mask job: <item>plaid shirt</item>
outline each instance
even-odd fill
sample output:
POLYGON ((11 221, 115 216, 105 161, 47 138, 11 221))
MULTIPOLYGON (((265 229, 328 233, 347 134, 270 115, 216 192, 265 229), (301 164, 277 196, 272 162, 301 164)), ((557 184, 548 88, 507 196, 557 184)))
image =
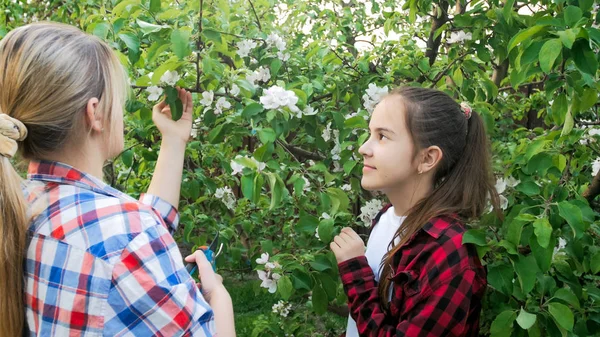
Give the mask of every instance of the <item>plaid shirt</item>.
POLYGON ((34 161, 30 163, 28 179, 24 184, 24 193, 30 204, 29 213, 35 215, 29 229, 29 243, 25 265, 26 286, 25 291, 26 315, 30 336, 213 336, 215 332, 213 312, 201 294, 195 282, 185 270, 181 254, 171 234, 178 226, 177 210, 165 201, 147 194, 136 200, 110 187, 98 179, 62 163, 34 161))
MULTIPOLYGON (((356 321, 360 336, 421 336, 426 337, 455 336, 477 336, 479 331, 479 320, 481 308, 481 302, 486 286, 486 272, 479 260, 475 249, 470 244, 462 245, 462 239, 465 229, 462 223, 450 217, 441 217, 432 219, 413 235, 394 258, 393 293, 389 313, 382 309, 373 272, 364 255, 343 262, 338 265, 352 318, 356 321)), ((390 206, 386 206, 373 221, 374 226, 381 216, 390 206)))

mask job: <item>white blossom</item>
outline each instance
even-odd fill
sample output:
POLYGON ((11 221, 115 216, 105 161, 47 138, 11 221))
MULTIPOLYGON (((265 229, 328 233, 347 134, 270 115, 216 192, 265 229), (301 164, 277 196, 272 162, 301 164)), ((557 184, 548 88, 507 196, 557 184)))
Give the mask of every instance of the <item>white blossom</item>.
POLYGON ((240 88, 235 84, 233 84, 231 89, 230 92, 231 95, 235 96, 239 95, 240 91, 240 88))
POLYGON ((279 280, 281 276, 280 274, 259 270, 256 272, 258 273, 258 277, 262 280, 261 287, 266 288, 268 289, 269 293, 275 293, 277 289, 277 280, 279 280))
POLYGON ((191 137, 193 138, 197 138, 198 134, 198 127, 202 121, 200 117, 199 117, 195 120, 194 120, 191 131, 191 137))
POLYGON ((159 99, 163 93, 163 89, 157 86, 151 86, 146 89, 146 90, 150 95, 148 96, 148 100, 151 101, 155 101, 159 99))
POLYGON ((564 238, 559 238, 559 240, 556 247, 554 247, 553 252, 553 257, 566 247, 566 240, 562 239, 564 238))
POLYGON ((221 188, 218 188, 215 193, 215 197, 219 199, 225 204, 227 208, 232 210, 235 209, 235 201, 236 203, 235 196, 231 188, 229 187, 225 187, 221 188))
POLYGON ((505 190, 507 186, 507 182, 502 178, 498 178, 495 185, 496 190, 498 194, 502 194, 505 190))
POLYGON ((266 41, 268 48, 270 48, 274 46, 277 47, 278 50, 282 52, 286 49, 286 43, 280 36, 275 33, 270 33, 272 34, 269 34, 266 40, 266 41))
POLYGON ((345 184, 340 188, 344 191, 351 191, 351 185, 349 184, 345 184))
POLYGON ((315 237, 320 240, 320 237, 318 233, 318 226, 315 230, 315 237))
POLYGON ((247 75, 246 79, 255 86, 256 86, 256 82, 265 82, 265 83, 269 81, 271 76, 269 68, 266 68, 262 66, 255 71, 247 75))
POLYGON ((202 93, 202 98, 199 103, 207 107, 211 106, 214 99, 214 92, 212 91, 205 91, 203 92, 202 93))
POLYGON ((593 163, 592 164, 592 176, 596 176, 597 175, 599 170, 600 170, 600 157, 596 159, 595 159, 593 163))
POLYGON ((334 161, 334 167, 333 172, 336 173, 343 172, 343 168, 339 161, 334 161))
POLYGON ((321 136, 326 142, 330 140, 331 138, 331 122, 329 122, 326 127, 323 131, 321 136))
POLYGON ((272 306, 272 312, 278 314, 283 317, 287 317, 289 315, 292 305, 282 300, 280 300, 280 301, 272 306))
POLYGON ((175 71, 170 71, 168 70, 161 76, 160 81, 170 86, 174 86, 180 78, 179 74, 175 71))
POLYGON ((256 259, 256 263, 259 264, 266 264, 269 260, 269 254, 267 253, 262 253, 260 258, 256 259))
POLYGON ((298 98, 294 92, 290 90, 285 90, 284 88, 277 86, 272 86, 264 92, 260 99, 261 104, 267 109, 276 109, 280 108, 287 107, 293 112, 297 112, 300 110, 296 105, 298 98))
POLYGON ((505 196, 501 195, 499 195, 500 206, 502 210, 506 210, 508 207, 508 200, 505 196))
POLYGON ((372 221, 378 213, 383 207, 383 202, 377 199, 372 199, 365 204, 365 206, 361 207, 361 213, 359 217, 362 222, 366 225, 364 226, 370 226, 372 221))
POLYGON ((251 50, 257 46, 256 42, 252 40, 244 40, 237 42, 236 45, 238 49, 237 54, 241 57, 247 57, 251 51, 251 50))
POLYGON ((328 213, 324 212, 323 212, 321 216, 322 219, 331 219, 331 217, 328 213))
POLYGON ((291 55, 289 54, 291 53, 285 53, 280 51, 278 52, 277 53, 277 57, 283 62, 285 62, 289 60, 291 55))
POLYGON ((303 191, 309 191, 310 189, 310 182, 306 177, 302 176, 302 180, 303 179, 305 183, 303 187, 303 191))
POLYGON ((225 97, 220 97, 217 101, 215 107, 215 114, 218 115, 222 114, 223 110, 229 109, 231 106, 231 104, 227 101, 225 97))
POLYGON ((511 176, 509 176, 506 180, 506 185, 511 188, 513 188, 517 186, 521 181, 511 176))
MULTIPOLYGON (((230 164, 230 165, 232 169, 232 175, 236 175, 240 173, 242 173, 244 167, 243 165, 238 163, 234 160, 232 160, 230 164)), ((238 155, 236 158, 236 159, 242 157, 238 155)))
POLYGON ((468 40, 472 40, 472 33, 470 32, 465 33, 464 31, 460 31, 456 32, 453 32, 450 34, 450 38, 448 38, 447 43, 450 44, 461 43, 468 40))
POLYGON ((372 113, 375 107, 388 92, 388 86, 379 87, 373 83, 370 83, 365 93, 362 97, 364 101, 364 105, 366 110, 372 113))
MULTIPOLYGON (((341 147, 340 143, 336 141, 336 143, 334 147, 331 151, 332 159, 335 161, 339 161, 341 158, 341 147)), ((335 131, 337 131, 336 129, 335 131)))

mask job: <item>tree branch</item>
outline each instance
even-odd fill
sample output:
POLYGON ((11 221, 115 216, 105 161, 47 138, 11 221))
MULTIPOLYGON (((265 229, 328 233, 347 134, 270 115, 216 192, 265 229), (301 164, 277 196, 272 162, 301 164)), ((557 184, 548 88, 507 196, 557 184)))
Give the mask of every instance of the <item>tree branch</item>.
POLYGON ((319 154, 315 152, 311 152, 292 145, 286 143, 282 141, 279 141, 280 145, 284 147, 286 149, 292 154, 299 157, 306 159, 318 160, 321 161, 325 159, 325 157, 324 157, 319 154))
POLYGON ((590 186, 583 192, 582 196, 586 199, 591 203, 595 198, 597 196, 600 194, 600 170, 594 177, 590 186))
POLYGON ((254 6, 252 2, 252 0, 248 0, 252 9, 253 12, 256 19, 256 22, 258 26, 260 31, 262 31, 262 27, 258 16, 254 6))
MULTIPOLYGON (((541 80, 541 81, 532 82, 519 85, 518 89, 529 86, 536 86, 543 85, 545 82, 545 80, 541 80)), ((512 90, 514 90, 515 89, 511 86, 505 86, 507 87, 502 87, 497 90, 500 92, 512 90)), ((539 87, 538 89, 540 89, 539 87)))
MULTIPOLYGON (((214 96, 222 97, 226 97, 234 100, 241 103, 242 102, 241 98, 225 93, 216 93, 215 91, 214 96)), ((190 88, 180 88, 192 93, 200 93, 204 91, 200 89, 190 88)), ((143 86, 131 85, 132 90, 133 89, 145 89, 149 88, 147 86, 143 86)))
POLYGON ((464 59, 468 53, 466 53, 456 58, 449 64, 439 73, 436 76, 432 81, 432 83, 430 86, 431 88, 435 87, 435 85, 438 81, 442 79, 443 75, 444 77, 448 71, 454 64, 460 60, 464 59))

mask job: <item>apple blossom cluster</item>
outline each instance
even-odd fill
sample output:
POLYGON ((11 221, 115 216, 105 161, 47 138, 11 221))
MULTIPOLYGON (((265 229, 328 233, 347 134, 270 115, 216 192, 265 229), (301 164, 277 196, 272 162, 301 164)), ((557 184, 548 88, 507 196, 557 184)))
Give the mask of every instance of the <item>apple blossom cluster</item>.
POLYGON ((294 92, 290 90, 286 90, 279 86, 273 86, 263 92, 263 96, 260 97, 260 101, 265 109, 277 109, 281 108, 286 107, 292 112, 296 113, 300 111, 300 110, 296 105, 298 98, 294 92))
POLYGON ((377 85, 370 83, 367 88, 366 92, 362 97, 364 101, 364 106, 366 110, 370 113, 372 113, 375 107, 388 92, 388 86, 381 87, 377 87, 377 85))
POLYGON ((257 45, 256 41, 250 40, 243 40, 238 42, 237 41, 236 45, 238 49, 237 54, 241 57, 247 57, 250 53, 257 45))
POLYGON ((257 86, 257 82, 261 82, 265 83, 269 81, 271 77, 270 70, 271 69, 260 66, 259 68, 254 71, 249 73, 246 77, 246 80, 250 82, 253 86, 257 86))
POLYGON ((221 187, 223 188, 218 188, 215 192, 214 196, 219 199, 225 204, 228 209, 233 210, 235 209, 236 199, 234 194, 231 188, 229 187, 221 187))
MULTIPOLYGON (((219 97, 216 102, 213 110, 215 115, 221 115, 224 110, 231 108, 231 103, 227 101, 225 97, 219 97)), ((214 91, 203 91, 202 94, 202 98, 199 103, 207 108, 211 108, 214 100, 214 91)))
MULTIPOLYGON (((174 86, 178 82, 180 78, 179 74, 175 71, 167 71, 161 76, 160 80, 161 84, 170 86, 174 86)), ((158 86, 150 86, 145 90, 149 93, 148 100, 151 101, 157 101, 161 97, 163 93, 163 89, 158 86)))
POLYGON ((382 201, 377 199, 373 199, 369 201, 362 207, 361 206, 359 218, 363 222, 365 226, 369 227, 376 216, 383 207, 384 206, 382 201))
POLYGON ((497 192, 499 196, 501 209, 506 210, 508 206, 508 199, 503 195, 502 194, 506 189, 507 187, 512 188, 516 187, 520 182, 521 181, 516 179, 511 176, 510 175, 507 179, 501 178, 497 179, 495 186, 497 192))
POLYGON ((287 317, 289 314, 292 307, 293 306, 289 303, 282 300, 280 300, 280 301, 272 306, 272 312, 278 314, 283 317, 287 317))
POLYGON ((450 34, 450 38, 448 38, 447 42, 448 44, 452 44, 461 43, 468 40, 472 40, 472 33, 470 32, 465 33, 464 31, 459 31, 457 32, 453 32, 450 34))
POLYGON ((260 286, 267 289, 271 293, 275 293, 277 289, 277 281, 281 278, 281 274, 273 272, 274 270, 282 268, 281 267, 278 262, 269 262, 269 253, 263 253, 260 258, 256 259, 256 263, 264 266, 264 270, 257 270, 258 276, 262 282, 260 286))

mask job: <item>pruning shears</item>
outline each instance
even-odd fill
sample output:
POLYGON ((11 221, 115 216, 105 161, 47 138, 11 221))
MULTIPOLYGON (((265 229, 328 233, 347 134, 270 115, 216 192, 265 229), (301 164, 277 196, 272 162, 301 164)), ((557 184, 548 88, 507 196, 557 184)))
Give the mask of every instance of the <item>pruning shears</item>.
MULTIPOLYGON (((202 246, 198 248, 201 249, 212 266, 214 271, 216 271, 216 258, 221 254, 223 246, 223 242, 219 244, 219 233, 217 233, 215 237, 209 246, 202 246)), ((186 270, 191 274, 195 273, 197 269, 197 265, 195 262, 191 262, 186 265, 186 270)))

